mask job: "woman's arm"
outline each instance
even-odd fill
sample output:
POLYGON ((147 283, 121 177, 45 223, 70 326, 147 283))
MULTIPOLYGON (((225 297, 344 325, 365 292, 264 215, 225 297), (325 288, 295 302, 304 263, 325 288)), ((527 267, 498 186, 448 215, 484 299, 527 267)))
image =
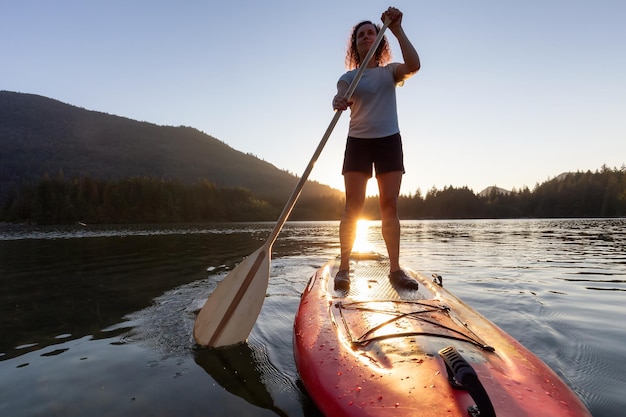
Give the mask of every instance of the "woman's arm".
POLYGON ((397 66, 394 74, 396 82, 400 83, 414 75, 420 69, 421 65, 418 53, 406 35, 402 27, 402 13, 397 9, 390 7, 387 11, 383 13, 382 19, 388 17, 391 21, 388 27, 397 39, 400 46, 404 62, 397 66))

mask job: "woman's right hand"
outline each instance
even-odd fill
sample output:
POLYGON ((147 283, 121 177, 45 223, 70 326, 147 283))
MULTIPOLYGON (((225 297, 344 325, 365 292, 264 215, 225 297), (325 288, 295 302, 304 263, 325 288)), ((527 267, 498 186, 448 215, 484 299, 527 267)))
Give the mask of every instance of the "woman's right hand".
POLYGON ((347 100, 343 95, 337 94, 333 99, 333 109, 335 110, 339 110, 343 111, 347 109, 352 103, 352 102, 347 100))

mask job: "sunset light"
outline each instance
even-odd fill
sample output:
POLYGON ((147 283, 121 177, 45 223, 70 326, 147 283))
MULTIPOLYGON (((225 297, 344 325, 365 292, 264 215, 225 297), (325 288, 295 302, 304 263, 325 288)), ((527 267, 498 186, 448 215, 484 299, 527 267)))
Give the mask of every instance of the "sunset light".
POLYGON ((357 223, 357 229, 355 242, 353 248, 353 253, 361 253, 370 252, 374 251, 374 247, 368 240, 369 229, 372 223, 372 221, 364 219, 359 219, 357 223))

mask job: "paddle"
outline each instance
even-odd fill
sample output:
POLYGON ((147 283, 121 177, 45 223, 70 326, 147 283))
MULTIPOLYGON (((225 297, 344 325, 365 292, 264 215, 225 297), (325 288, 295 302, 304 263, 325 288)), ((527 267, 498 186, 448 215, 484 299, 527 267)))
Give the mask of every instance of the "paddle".
MULTIPOLYGON (((249 335, 261 310, 268 286, 271 254, 272 246, 290 214, 313 168, 343 111, 338 110, 335 114, 304 172, 285 206, 265 244, 236 266, 219 284, 207 300, 195 320, 193 334, 197 343, 202 346, 219 347, 237 344, 245 341, 249 335)), ((384 23, 363 62, 369 63, 383 37, 384 31, 391 22, 386 18, 384 23)), ((344 96, 349 99, 354 92, 366 66, 362 64, 344 96)))

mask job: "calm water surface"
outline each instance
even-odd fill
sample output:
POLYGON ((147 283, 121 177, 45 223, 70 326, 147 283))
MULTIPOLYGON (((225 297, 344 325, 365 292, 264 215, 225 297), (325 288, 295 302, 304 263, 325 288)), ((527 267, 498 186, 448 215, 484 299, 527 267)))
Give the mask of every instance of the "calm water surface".
MULTIPOLYGON (((0 226, 0 416, 319 416, 319 412, 302 390, 293 358, 292 325, 302 290, 317 267, 338 254, 337 222, 323 223, 288 223, 274 246, 270 283, 265 303, 248 343, 233 349, 213 351, 196 348, 191 335, 195 313, 228 270, 262 244, 274 224, 269 223, 173 226, 29 228, 0 226)), ((528 347, 554 369, 584 401, 595 417, 623 416, 626 405, 626 219, 586 220, 416 221, 403 223, 403 264, 416 270, 443 275, 445 286, 528 347)), ((364 233, 373 249, 384 252, 379 222, 372 222, 364 233)))

